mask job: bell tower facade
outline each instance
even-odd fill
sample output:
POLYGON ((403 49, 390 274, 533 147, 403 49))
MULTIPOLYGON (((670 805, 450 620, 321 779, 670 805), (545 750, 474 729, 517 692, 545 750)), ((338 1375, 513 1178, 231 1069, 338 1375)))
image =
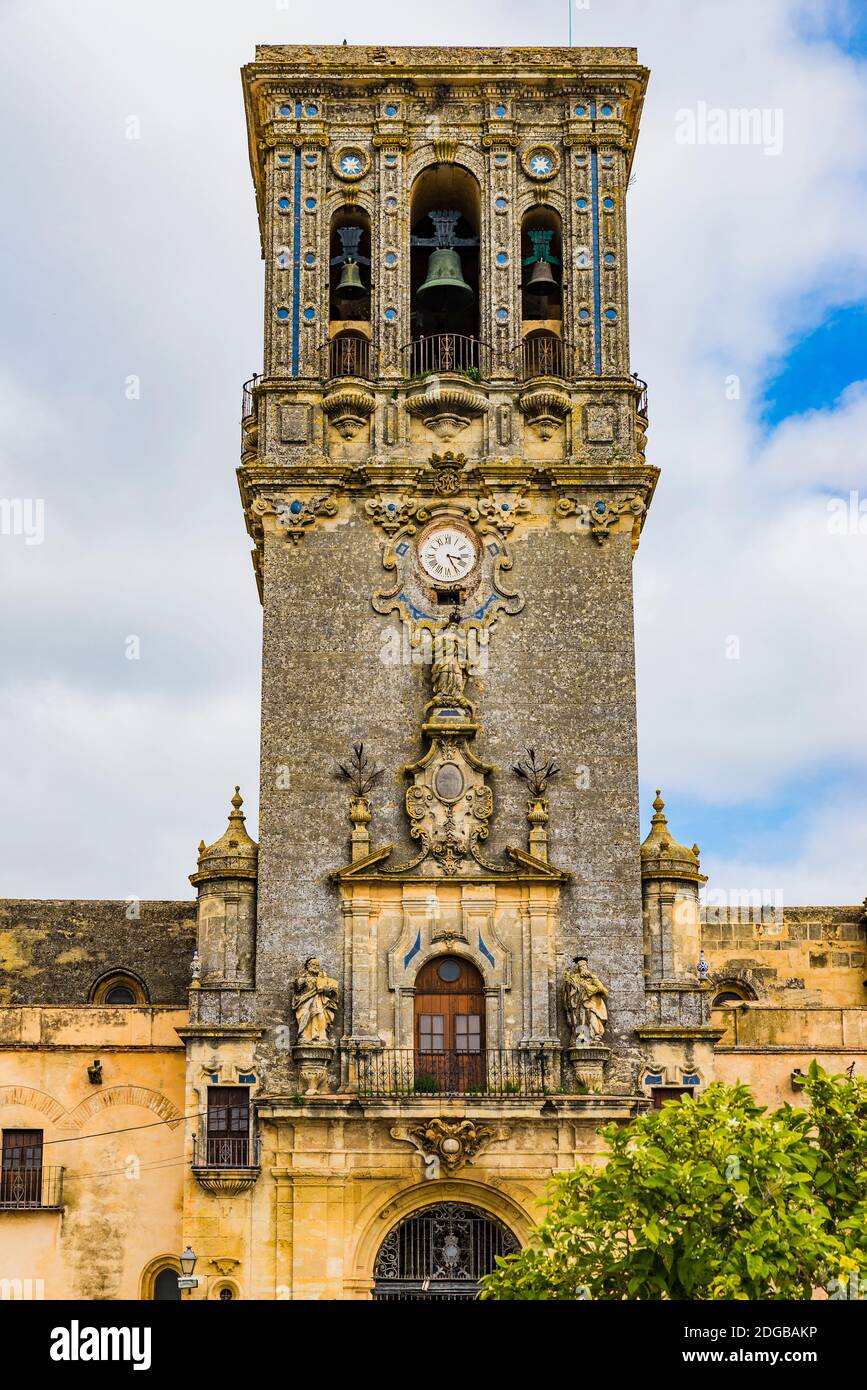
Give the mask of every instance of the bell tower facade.
MULTIPOLYGON (((196 879, 212 925, 236 919, 237 878, 257 874, 255 941, 238 969, 198 967, 187 1037, 191 1105, 203 1106, 203 1087, 246 1079, 259 1170, 236 1194, 254 1213, 237 1224, 258 1297, 383 1297, 402 1278, 400 1221, 493 1222, 501 1250, 523 1240, 548 1177, 597 1149, 600 1119, 627 1118, 649 1102, 643 1084, 649 1049, 710 1046, 697 981, 659 981, 650 1015, 638 811, 632 564, 658 473, 646 460, 647 388, 630 370, 625 202, 647 73, 631 49, 407 49, 262 47, 242 76, 265 271, 264 370, 245 387, 239 484, 264 614, 259 855, 241 828, 240 870, 223 842, 203 854, 196 879), (258 1228, 267 1257, 245 1246, 258 1228)), ((192 1194, 192 1230, 207 1195, 192 1194)), ((210 929, 208 959, 222 960, 210 929)))

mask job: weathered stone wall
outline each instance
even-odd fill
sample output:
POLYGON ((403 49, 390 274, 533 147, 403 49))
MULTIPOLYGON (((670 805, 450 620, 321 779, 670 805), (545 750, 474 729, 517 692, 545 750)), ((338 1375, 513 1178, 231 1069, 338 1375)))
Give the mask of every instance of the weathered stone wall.
POLYGON ((45 1299, 139 1299, 147 1269, 155 1260, 175 1258, 180 1251, 186 1126, 184 1119, 184 1050, 175 1030, 186 1021, 185 1011, 165 1008, 103 1008, 85 1007, 0 1007, 0 1127, 42 1130, 44 1169, 63 1168, 62 1210, 0 1210, 0 1279, 40 1281, 45 1299), (103 1084, 92 1085, 86 1069, 97 1058, 102 1064, 103 1084))
MULTIPOLYGON (((395 859, 410 856, 402 767, 422 754, 420 721, 430 690, 425 666, 384 661, 387 636, 399 633, 397 621, 375 613, 370 599, 384 581, 381 535, 363 513, 361 500, 342 503, 339 520, 318 525, 297 545, 278 535, 266 545, 257 978, 259 1024, 278 1026, 288 1019, 288 980, 307 954, 314 952, 340 981, 345 939, 336 891, 327 874, 350 859, 346 790, 333 779, 335 766, 358 740, 387 773, 372 795, 371 844, 396 844, 395 859)), ((489 669, 468 684, 482 728, 475 751, 497 769, 490 780, 496 801, 485 855, 497 859, 506 845, 527 845, 526 792, 509 769, 528 745, 557 756, 563 773, 551 786, 550 862, 575 876, 562 894, 557 976, 578 949, 589 956, 610 987, 611 1038, 621 1044, 643 1015, 642 936, 639 868, 631 556, 629 534, 616 534, 602 547, 586 530, 572 535, 551 521, 510 542, 515 563, 508 582, 527 595, 522 614, 500 616, 489 642, 489 669)), ((541 495, 533 501, 543 513, 552 501, 541 495)))
POLYGON ((0 899, 0 1004, 86 1004, 94 982, 109 969, 130 970, 144 981, 151 1004, 186 1004, 196 932, 196 902, 144 901, 132 904, 125 901, 0 899))
POLYGON ((797 1007, 816 1005, 867 1006, 867 990, 864 985, 867 956, 867 932, 863 907, 786 907, 779 913, 741 908, 708 908, 702 913, 702 942, 714 984, 741 983, 758 998, 797 1007))

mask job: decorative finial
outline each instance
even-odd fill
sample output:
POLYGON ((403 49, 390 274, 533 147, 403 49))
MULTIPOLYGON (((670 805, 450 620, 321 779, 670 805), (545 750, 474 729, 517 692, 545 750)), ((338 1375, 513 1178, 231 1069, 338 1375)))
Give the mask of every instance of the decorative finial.
POLYGON ((231 803, 236 813, 240 811, 240 809, 243 804, 243 799, 240 795, 240 789, 237 784, 235 787, 235 794, 231 799, 231 803))
POLYGON ((705 981, 709 974, 709 966, 706 960, 703 949, 701 949, 698 965, 698 973, 700 981, 705 981))
POLYGON ((203 854, 206 848, 205 840, 201 839, 199 843, 198 849, 199 857, 203 854))
POLYGON ((534 749, 528 748, 523 756, 513 767, 514 774, 527 782, 529 791, 532 797, 537 798, 544 796, 549 781, 559 773, 560 769, 553 757, 545 762, 537 759, 534 749))
POLYGON ((662 799, 660 789, 656 789, 656 797, 653 803, 653 808, 657 815, 661 814, 664 808, 665 803, 662 799))
POLYGON ((365 797, 383 774, 384 768, 374 768, 365 755, 363 742, 353 746, 352 757, 345 763, 339 763, 334 773, 338 779, 347 781, 356 797, 365 797))

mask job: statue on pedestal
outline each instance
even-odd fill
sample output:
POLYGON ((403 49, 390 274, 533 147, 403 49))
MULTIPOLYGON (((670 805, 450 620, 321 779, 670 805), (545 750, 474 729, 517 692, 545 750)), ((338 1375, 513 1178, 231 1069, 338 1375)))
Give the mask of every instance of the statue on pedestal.
POLYGON ((328 1034, 337 1009, 338 995, 338 986, 336 981, 325 974, 317 958, 311 956, 305 960, 303 972, 295 979, 291 1006, 295 1014, 299 1043, 319 1043, 326 1044, 330 1041, 328 1034))
POLYGON ((586 957, 575 957, 573 963, 575 968, 566 970, 564 977, 563 991, 565 1010, 572 1035, 571 1046, 576 1046, 599 1043, 603 1036, 607 1021, 607 989, 591 971, 586 957))
POLYGON ((450 613, 447 626, 435 636, 431 667, 432 706, 456 705, 461 708, 472 709, 464 693, 468 672, 460 648, 460 612, 456 609, 450 613))

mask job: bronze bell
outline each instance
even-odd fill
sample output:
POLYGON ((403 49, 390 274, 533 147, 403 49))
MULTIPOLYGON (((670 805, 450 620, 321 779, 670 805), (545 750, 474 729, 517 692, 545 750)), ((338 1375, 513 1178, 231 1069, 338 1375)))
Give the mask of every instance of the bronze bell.
POLYGON ((525 290, 527 294, 545 298, 555 298, 559 293, 559 286, 553 275, 550 263, 544 259, 540 259, 533 265, 531 273, 525 285, 525 290))
POLYGON ((426 279, 417 292, 417 299, 423 302, 423 306, 435 312, 441 312, 465 307, 474 299, 474 293, 471 287, 464 281, 459 253, 453 247, 441 247, 433 250, 429 258, 426 279))
POLYGON ((357 299, 367 295, 367 290, 363 283, 357 262, 347 259, 343 265, 340 280, 334 292, 336 298, 349 299, 357 299))

